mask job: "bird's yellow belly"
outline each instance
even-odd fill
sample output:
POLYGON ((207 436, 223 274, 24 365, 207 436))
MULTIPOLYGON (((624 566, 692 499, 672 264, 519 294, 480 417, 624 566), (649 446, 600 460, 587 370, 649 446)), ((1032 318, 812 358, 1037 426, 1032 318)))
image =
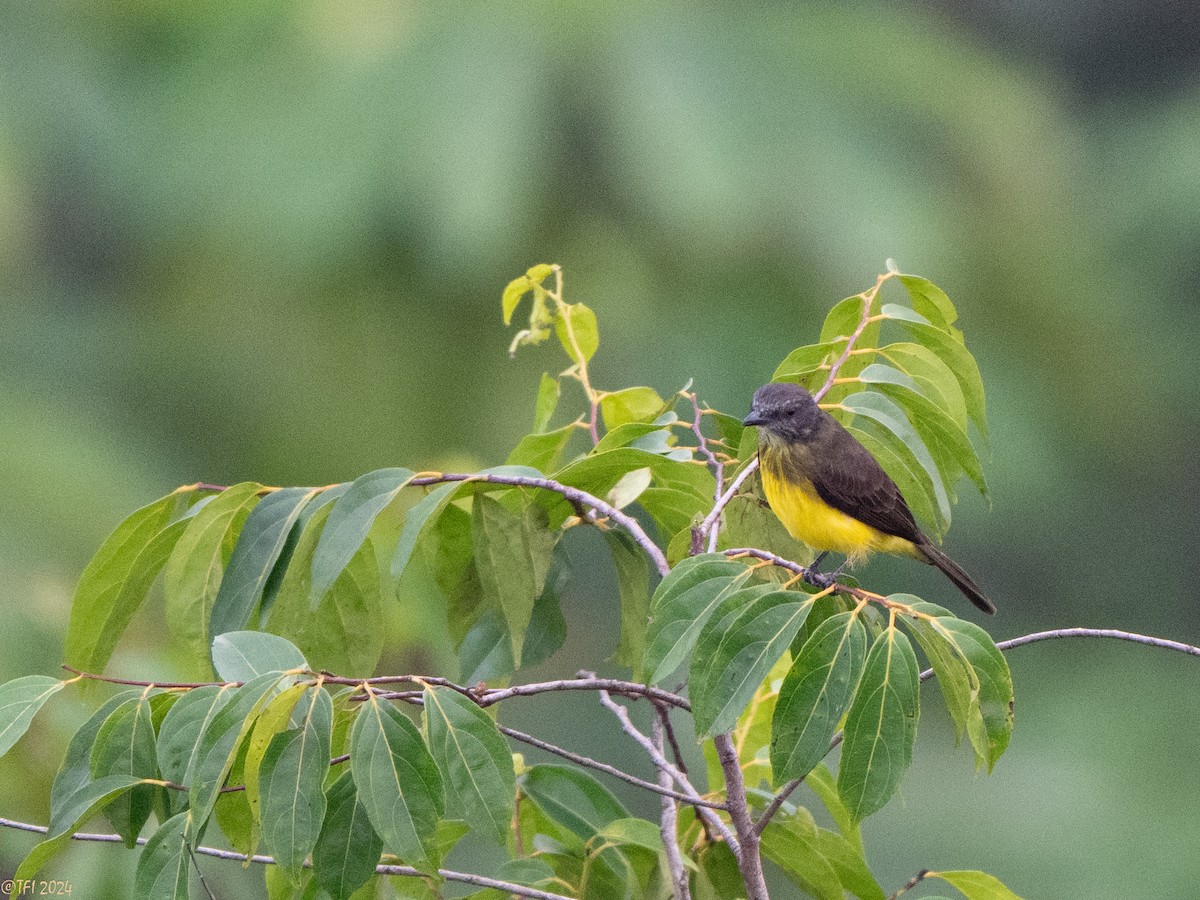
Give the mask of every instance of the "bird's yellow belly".
POLYGON ((874 551, 881 551, 895 554, 914 555, 911 541, 884 533, 826 504, 817 494, 811 483, 799 485, 785 481, 764 471, 763 486, 768 501, 773 511, 793 537, 819 551, 829 550, 845 554, 853 560, 874 551))

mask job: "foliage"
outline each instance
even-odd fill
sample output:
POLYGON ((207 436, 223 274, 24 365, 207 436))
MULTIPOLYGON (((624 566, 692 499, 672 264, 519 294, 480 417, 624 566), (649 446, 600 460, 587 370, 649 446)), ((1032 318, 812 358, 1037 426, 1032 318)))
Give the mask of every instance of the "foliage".
MULTIPOLYGON (((315 488, 190 484, 131 514, 106 540, 80 578, 66 642, 67 662, 81 674, 65 682, 33 675, 0 686, 0 749, 11 748, 49 697, 74 681, 100 678, 121 635, 163 572, 168 624, 178 641, 205 650, 218 682, 140 687, 107 700, 73 739, 54 784, 49 835, 25 860, 16 877, 32 877, 83 820, 102 810, 129 847, 156 817, 138 867, 138 891, 153 897, 187 896, 190 864, 213 827, 241 854, 268 853, 278 866, 273 895, 350 897, 381 874, 468 880, 441 867, 445 856, 470 829, 512 854, 499 876, 507 885, 584 897, 682 896, 681 878, 703 897, 762 896, 760 853, 811 897, 883 897, 867 863, 858 824, 892 798, 911 759, 920 711, 920 651, 936 675, 951 720, 989 772, 1009 743, 1014 691, 1006 662, 986 631, 914 596, 880 596, 849 581, 815 588, 794 558, 805 553, 761 508, 753 484, 756 436, 736 418, 701 405, 689 385, 664 397, 648 385, 609 391, 593 385, 589 364, 601 345, 595 313, 565 300, 560 267, 540 264, 508 285, 501 300, 506 324, 527 304, 529 317, 510 350, 557 339, 570 365, 540 380, 533 428, 501 466, 471 474, 380 469, 348 483, 315 488), (616 566, 622 609, 617 659, 636 679, 615 684, 584 677, 575 685, 653 701, 658 745, 637 732, 667 780, 658 789, 685 795, 691 811, 673 828, 635 818, 576 755, 573 765, 523 765, 494 713, 511 676, 554 653, 566 636, 557 596, 572 571, 559 539, 580 526, 604 532, 616 566), (462 683, 428 675, 375 676, 379 609, 418 559, 446 595, 462 683), (689 711, 713 758, 705 795, 664 756, 673 711, 689 711), (838 830, 819 827, 810 810, 787 800, 798 779, 806 779, 838 830), (559 413, 564 387, 581 393, 581 413, 559 413), (666 689, 686 667, 687 699, 666 689), (405 520, 398 534, 382 520, 389 509, 405 520), (823 760, 842 745, 836 778, 823 760), (329 659, 348 667, 331 675, 329 659)), ((975 440, 986 439, 984 391, 949 298, 929 281, 890 269, 871 288, 833 306, 816 343, 789 353, 773 377, 803 384, 876 455, 931 532, 944 533, 961 478, 987 493, 975 440)), ((982 872, 941 873, 967 897, 1003 896, 1004 888, 982 872)), ((529 685, 526 694, 565 688, 529 685)))

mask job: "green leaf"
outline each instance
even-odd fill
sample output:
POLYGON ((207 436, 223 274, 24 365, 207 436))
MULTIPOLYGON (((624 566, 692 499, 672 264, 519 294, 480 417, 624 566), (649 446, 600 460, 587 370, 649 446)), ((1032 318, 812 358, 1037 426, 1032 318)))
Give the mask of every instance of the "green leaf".
POLYGON ((453 498, 454 492, 460 487, 460 483, 447 483, 434 488, 408 511, 392 562, 391 571, 394 578, 398 579, 403 575, 424 527, 431 519, 435 520, 453 498))
POLYGON ((945 362, 954 375, 965 399, 969 416, 985 439, 987 434, 985 399, 982 381, 976 361, 961 341, 934 326, 903 320, 900 325, 921 345, 928 349, 945 362))
POLYGON ((386 848, 422 872, 435 876, 440 859, 434 837, 437 821, 445 812, 443 787, 437 766, 415 726, 401 713, 371 693, 360 709, 352 730, 350 756, 352 772, 369 819, 386 848))
MULTIPOLYGON (((302 698, 306 697, 309 686, 303 683, 296 683, 278 692, 262 705, 255 718, 246 738, 240 742, 241 746, 234 768, 241 768, 240 779, 246 788, 242 793, 250 822, 246 837, 248 846, 245 852, 251 853, 256 850, 261 831, 260 824, 263 819, 262 789, 260 776, 263 762, 274 738, 288 729, 292 723, 293 715, 302 698)), ((222 808, 220 800, 216 809, 222 808)))
POLYGON ((0 756, 7 752, 27 730, 35 715, 48 699, 64 687, 64 682, 47 676, 29 675, 8 682, 0 686, 0 756))
POLYGON ((838 793, 835 779, 824 763, 818 763, 805 777, 805 783, 821 801, 837 826, 839 831, 859 857, 863 857, 865 853, 859 824, 853 817, 838 793))
POLYGON ((861 416, 877 423, 898 438, 905 451, 920 467, 927 479, 927 484, 936 499, 940 519, 948 523, 950 519, 950 503, 938 467, 921 437, 911 424, 901 408, 893 401, 875 392, 857 392, 843 399, 840 404, 856 416, 861 416))
POLYGON ((513 465, 527 466, 542 472, 551 471, 557 466, 562 453, 577 430, 576 424, 572 423, 554 431, 534 433, 523 437, 507 458, 506 464, 513 465))
POLYGON ((915 310, 934 325, 953 335, 957 333, 957 329, 952 328, 952 324, 957 320, 957 312, 947 295, 938 287, 928 280, 915 275, 901 274, 896 277, 903 285, 908 293, 915 310))
POLYGON ((257 492, 262 486, 255 482, 245 482, 230 487, 213 497, 189 522, 170 555, 163 572, 163 593, 167 622, 174 636, 184 644, 192 658, 207 660, 209 648, 209 617, 222 580, 226 562, 245 518, 259 501, 257 492))
POLYGON ((653 474, 649 467, 632 470, 621 477, 604 498, 608 504, 618 509, 623 509, 636 500, 645 492, 652 482, 653 474))
POLYGON ((297 669, 308 669, 308 663, 298 649, 284 638, 268 633, 248 631, 222 633, 213 640, 212 651, 214 666, 220 677, 226 681, 247 681, 269 672, 282 673, 297 669))
POLYGON ((790 816, 780 815, 771 820, 761 835, 763 855, 781 869, 795 885, 818 900, 844 900, 843 885, 832 865, 822 852, 818 836, 818 829, 807 810, 799 808, 790 816))
POLYGON ((351 771, 347 770, 327 790, 327 810, 319 838, 312 852, 313 878, 335 900, 346 900, 370 880, 380 859, 382 842, 371 826, 365 808, 359 798, 351 771))
POLYGON ((906 636, 892 625, 877 638, 868 653, 859 687, 847 715, 838 779, 838 791, 853 818, 858 822, 884 806, 896 789, 910 762, 919 713, 919 672, 914 652, 906 636))
POLYGON ((606 430, 611 430, 629 422, 652 422, 663 412, 666 404, 654 389, 647 387, 631 387, 604 395, 600 402, 600 409, 606 430))
POLYGON ((367 538, 313 611, 310 607, 311 568, 306 562, 311 556, 330 510, 324 509, 318 511, 304 527, 294 552, 295 565, 289 566, 264 627, 271 632, 292 641, 314 669, 367 676, 373 672, 382 652, 385 631, 379 625, 383 618, 381 584, 373 538, 367 538))
POLYGON ((887 900, 882 889, 872 874, 862 854, 861 849, 857 849, 841 834, 818 827, 817 832, 816 851, 824 857, 836 873, 843 887, 862 900, 887 900))
POLYGON ((207 729, 215 716, 233 697, 235 688, 230 685, 211 685, 187 691, 172 707, 160 725, 156 753, 159 769, 163 778, 178 784, 190 784, 199 758, 199 738, 207 729))
POLYGON ((933 618, 904 619, 932 665, 958 737, 965 731, 974 749, 976 769, 986 766, 989 773, 1008 745, 1013 725, 1013 685, 1007 661, 988 634, 978 626, 955 617, 946 610, 908 595, 896 595, 898 602, 911 602, 915 609, 933 618))
MULTIPOLYGON (((471 684, 507 676, 515 670, 512 658, 511 643, 504 620, 498 611, 489 608, 480 616, 463 640, 459 648, 459 659, 463 682, 471 684)), ((566 636, 566 623, 561 610, 558 592, 570 569, 556 576, 553 569, 547 580, 547 585, 535 603, 522 654, 524 665, 536 665, 546 660, 562 646, 566 636)))
POLYGON ((968 417, 966 403, 962 390, 954 374, 942 359, 920 344, 899 342, 880 348, 879 355, 892 365, 909 376, 919 385, 922 392, 950 415, 957 425, 965 431, 968 425, 968 417))
POLYGON ((844 341, 839 341, 838 338, 847 338, 857 330, 864 316, 866 300, 862 295, 855 295, 838 302, 827 315, 822 327, 820 342, 833 345, 839 353, 844 349, 844 341))
POLYGON ((194 760, 189 765, 190 780, 188 797, 192 815, 189 820, 188 833, 189 842, 194 847, 198 842, 201 832, 211 813, 220 789, 223 785, 233 764, 242 741, 253 725, 259 711, 282 679, 278 672, 267 672, 235 689, 231 698, 211 718, 197 740, 194 760))
POLYGON ((559 402, 561 387, 557 378, 553 378, 548 373, 543 373, 539 386, 535 408, 535 416, 533 426, 533 433, 541 433, 546 431, 559 402))
POLYGON ((692 648, 702 628, 721 601, 744 585, 751 571, 742 563, 730 560, 722 554, 706 554, 684 559, 660 583, 651 601, 650 616, 643 670, 650 674, 650 682, 659 682, 673 673, 682 663, 692 648))
POLYGON ((511 513, 503 504, 486 495, 475 497, 472 515, 472 534, 477 568, 486 601, 502 613, 508 629, 514 663, 519 666, 526 629, 531 620, 534 604, 544 587, 557 534, 548 530, 546 523, 538 515, 542 508, 527 503, 520 514, 511 513))
POLYGON ((140 855, 136 869, 135 886, 137 896, 143 900, 186 900, 189 896, 189 875, 191 858, 184 835, 189 813, 185 811, 174 816, 163 823, 150 838, 140 855))
MULTIPOLYGON (((656 854, 663 853, 663 843, 659 825, 644 819, 636 818, 626 818, 612 821, 597 832, 597 839, 611 844, 638 847, 656 854)), ((697 868, 690 858, 684 857, 684 863, 693 869, 697 868)))
MULTIPOLYGON (((100 727, 90 754, 90 773, 93 780, 112 775, 127 775, 139 779, 152 779, 158 776, 155 735, 149 696, 144 692, 118 706, 100 727)), ((123 837, 126 847, 133 848, 141 830, 150 815, 154 788, 149 785, 139 785, 114 800, 107 808, 106 813, 115 830, 123 837)))
POLYGON ((560 342, 567 354, 574 363, 586 365, 597 350, 599 341, 597 320, 594 312, 583 303, 561 304, 555 324, 556 332, 560 342))
POLYGON ((378 515, 395 500, 401 491, 414 478, 414 472, 405 468, 387 468, 368 473, 355 480, 345 494, 334 503, 313 555, 311 567, 312 574, 310 608, 315 608, 353 558, 366 539, 378 515))
POLYGON ((963 893, 968 900, 1021 900, 1021 898, 1009 889, 996 877, 980 871, 956 870, 957 871, 930 872, 926 878, 941 878, 963 893))
POLYGON ((827 618, 804 643, 780 689, 772 723, 771 762, 776 784, 803 777, 825 757, 842 716, 849 706, 862 673, 867 651, 867 634, 856 613, 844 612, 827 618))
POLYGON ((448 688, 426 687, 424 693, 424 714, 430 750, 441 774, 446 790, 449 815, 470 822, 473 830, 489 835, 503 846, 512 820, 516 784, 511 751, 492 720, 475 702, 448 688))
POLYGON ((609 790, 584 771, 559 765, 536 765, 527 770, 520 782, 523 793, 550 819, 585 841, 589 840, 606 826, 619 819, 629 818, 629 813, 609 790))
POLYGON ((188 524, 186 517, 169 525, 170 520, 187 502, 188 498, 179 493, 170 495, 131 514, 104 543, 82 574, 73 599, 65 646, 67 659, 74 667, 87 671, 98 672, 103 670, 117 642, 137 610, 145 600, 150 588, 188 524))
POLYGON ((285 488, 266 495, 251 511, 239 535, 213 604, 209 630, 210 637, 244 629, 262 597, 266 583, 284 547, 291 529, 307 503, 320 492, 316 489, 298 488, 285 488))
POLYGON ((333 710, 329 694, 318 686, 306 692, 302 718, 298 726, 276 735, 272 739, 259 769, 262 817, 261 822, 263 842, 274 858, 295 883, 299 883, 305 859, 316 844, 326 812, 326 801, 323 786, 329 766, 333 710))
POLYGON ((98 812, 119 795, 141 782, 137 779, 124 775, 110 775, 94 781, 90 781, 69 795, 61 807, 51 809, 51 817, 46 839, 35 846, 20 864, 13 876, 14 881, 24 881, 33 878, 49 859, 71 840, 72 835, 82 823, 98 812))
MULTIPOLYGON (((652 485, 639 496, 639 502, 665 534, 673 534, 691 525, 694 517, 712 507, 715 483, 711 474, 706 467, 669 458, 658 453, 632 447, 621 448, 592 454, 568 465, 554 474, 554 479, 563 484, 581 489, 598 497, 605 497, 624 475, 638 469, 649 467, 655 477, 652 485)), ((541 492, 538 499, 550 512, 550 525, 554 528, 576 511, 560 496, 551 492, 541 492)))
MULTIPOLYGON (((114 710, 130 699, 140 696, 142 692, 141 688, 118 693, 104 702, 72 736, 63 760, 56 773, 50 790, 50 805, 52 810, 64 808, 69 801, 70 796, 91 782, 90 754, 100 728, 114 710)), ((164 773, 165 778, 172 777, 164 773)))
POLYGON ((755 585, 735 592, 721 602, 699 633, 688 679, 697 736, 702 738, 729 731, 776 662, 788 648, 812 606, 812 596, 801 592, 777 589, 774 585, 755 585))
POLYGON ((524 295, 535 288, 540 286, 542 281, 553 272, 553 266, 546 264, 538 264, 533 266, 523 275, 511 281, 506 287, 502 296, 502 309, 504 324, 509 326, 512 316, 524 295))
MULTIPOLYGON (((803 346, 791 352, 777 368, 772 376, 772 381, 789 381, 808 385, 809 379, 805 377, 822 370, 822 366, 829 365, 841 352, 844 346, 843 342, 830 341, 812 345, 803 346)), ((856 320, 850 331, 858 325, 856 320)), ((861 305, 857 308, 861 311, 861 305)))
POLYGON ((648 561, 644 553, 631 538, 623 532, 608 530, 603 533, 611 551, 616 573, 621 606, 619 642, 613 658, 616 663, 633 668, 635 672, 635 678, 642 678, 641 665, 645 646, 650 604, 650 577, 648 561))

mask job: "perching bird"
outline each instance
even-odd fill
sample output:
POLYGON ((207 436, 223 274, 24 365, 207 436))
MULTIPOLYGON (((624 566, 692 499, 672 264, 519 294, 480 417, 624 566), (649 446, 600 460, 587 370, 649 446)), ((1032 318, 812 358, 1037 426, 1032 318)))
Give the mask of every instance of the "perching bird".
POLYGON ((875 551, 908 556, 937 567, 980 609, 992 615, 996 608, 969 575, 921 531, 899 489, 867 449, 837 421, 820 407, 808 391, 790 382, 763 385, 754 395, 751 412, 742 424, 759 428, 759 455, 763 487, 770 507, 792 536, 820 552, 833 551, 845 554, 849 564, 875 551))

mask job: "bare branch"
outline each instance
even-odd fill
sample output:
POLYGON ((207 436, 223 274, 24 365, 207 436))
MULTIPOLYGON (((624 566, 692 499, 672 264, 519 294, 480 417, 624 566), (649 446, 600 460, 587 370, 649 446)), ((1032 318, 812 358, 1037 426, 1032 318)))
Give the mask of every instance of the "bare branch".
MULTIPOLYGON (((701 796, 687 776, 671 763, 658 751, 653 742, 633 725, 626 708, 616 703, 606 690, 599 693, 601 703, 617 717, 623 731, 637 742, 651 758, 657 768, 668 772, 683 789, 690 799, 701 796)), ((704 806, 696 806, 696 813, 708 826, 721 835, 734 853, 738 853, 740 845, 737 838, 727 824, 710 809, 704 806)))
MULTIPOLYGON (((567 896, 473 874, 439 868, 438 874, 447 880, 487 888, 497 889, 505 893, 540 900, 573 900, 567 896)), ((256 854, 251 856, 233 851, 204 846, 197 846, 194 853, 224 859, 268 865, 275 865, 275 860, 269 856, 256 854)), ((379 864, 374 871, 378 874, 427 878, 426 874, 407 865, 379 864)), ((77 832, 71 835, 72 840, 111 843, 124 843, 121 835, 77 832)), ((0 817, 0 826, 44 835, 48 833, 48 827, 0 817)), ((136 843, 143 846, 148 842, 148 838, 138 837, 136 843)), ((306 861, 303 866, 311 869, 311 863, 306 861)))
POLYGON ((769 900, 761 862, 759 834, 755 829, 750 814, 742 771, 737 751, 729 734, 725 733, 714 737, 714 745, 725 777, 727 802, 740 845, 736 853, 740 870, 747 890, 747 900, 769 900))
POLYGON ((691 805, 726 811, 726 804, 690 796, 671 788, 672 781, 668 780, 667 785, 654 784, 627 773, 610 765, 600 762, 549 743, 535 737, 502 725, 496 725, 499 731, 513 739, 564 758, 583 766, 604 772, 641 788, 691 805))
MULTIPOLYGON (((685 867, 678 840, 678 809, 675 800, 664 793, 671 788, 672 777, 664 768, 658 768, 658 785, 664 792, 661 799, 660 831, 663 842, 667 867, 670 874, 675 900, 691 900, 688 873, 685 867)), ((652 739, 654 747, 660 756, 664 756, 664 729, 661 710, 656 708, 656 714, 652 718, 652 739)))

